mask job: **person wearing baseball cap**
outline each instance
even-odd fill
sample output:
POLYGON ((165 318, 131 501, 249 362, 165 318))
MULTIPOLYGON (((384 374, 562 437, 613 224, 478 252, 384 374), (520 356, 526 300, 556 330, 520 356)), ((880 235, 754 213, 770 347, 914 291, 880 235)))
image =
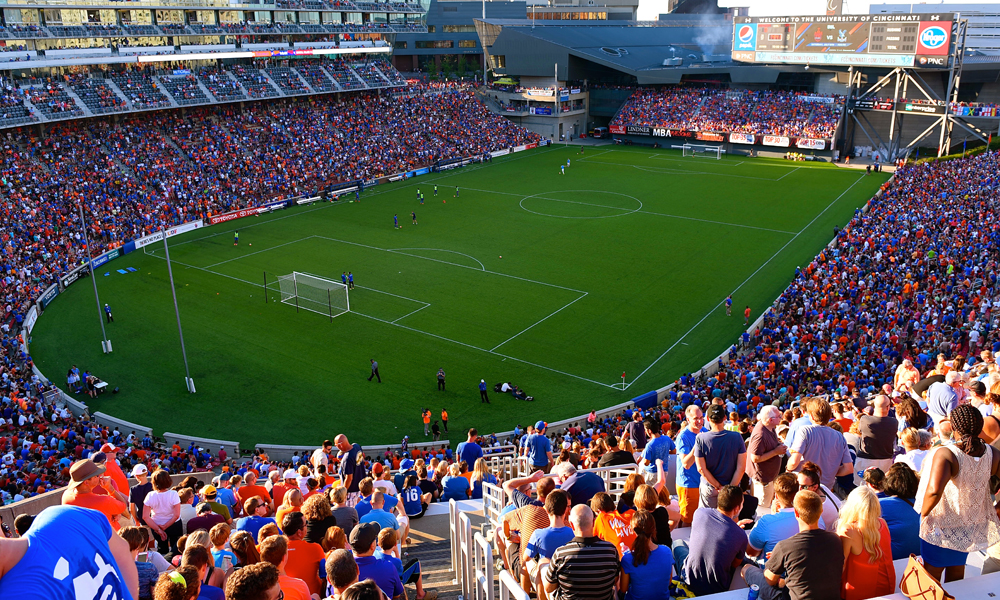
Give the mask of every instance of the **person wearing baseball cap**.
POLYGON ((285 469, 281 475, 282 481, 272 486, 271 492, 274 499, 275 507, 279 506, 283 503, 284 495, 289 491, 293 489, 299 489, 297 480, 298 474, 294 469, 285 469))
POLYGON ((129 508, 133 521, 138 525, 145 525, 143 518, 143 509, 146 497, 153 489, 152 483, 148 479, 148 469, 144 464, 140 463, 134 466, 131 471, 131 476, 136 479, 138 483, 129 490, 129 508))
POLYGON ((219 491, 217 487, 213 485, 206 485, 200 491, 204 504, 207 504, 215 514, 221 516, 226 523, 232 525, 233 521, 232 516, 227 506, 218 501, 219 495, 219 491))
POLYGON ((380 530, 379 524, 372 522, 358 524, 351 533, 349 541, 353 550, 359 573, 358 580, 372 579, 389 598, 394 598, 405 594, 399 573, 390 561, 378 560, 374 555, 380 530))
POLYGON ((120 527, 117 516, 127 513, 128 499, 115 488, 111 481, 110 477, 106 476, 106 466, 96 464, 92 459, 84 459, 76 462, 70 467, 70 475, 71 481, 62 496, 62 505, 77 506, 97 510, 106 516, 113 529, 117 532, 120 527), (94 489, 101 485, 110 493, 106 495, 94 493, 94 489))
POLYGON ((107 474, 114 482, 120 492, 126 493, 125 491, 130 489, 128 479, 117 462, 118 448, 112 444, 108 443, 104 443, 100 449, 107 457, 106 470, 107 474))
POLYGON ((543 421, 538 421, 535 425, 535 432, 527 437, 525 441, 526 454, 532 466, 532 470, 540 470, 544 473, 548 474, 554 462, 553 460, 552 447, 550 441, 545 434, 547 424, 543 421))

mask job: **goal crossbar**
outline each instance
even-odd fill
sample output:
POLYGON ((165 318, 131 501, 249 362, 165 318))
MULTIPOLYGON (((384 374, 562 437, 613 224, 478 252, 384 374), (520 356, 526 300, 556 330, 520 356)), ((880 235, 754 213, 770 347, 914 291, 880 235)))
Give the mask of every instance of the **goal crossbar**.
POLYGON ((277 276, 280 294, 280 303, 295 305, 297 310, 305 310, 328 316, 332 319, 350 311, 349 291, 348 286, 340 282, 300 272, 294 272, 290 274, 277 276))
POLYGON ((691 144, 682 144, 682 155, 685 157, 696 157, 721 159, 722 153, 723 153, 722 146, 691 144))

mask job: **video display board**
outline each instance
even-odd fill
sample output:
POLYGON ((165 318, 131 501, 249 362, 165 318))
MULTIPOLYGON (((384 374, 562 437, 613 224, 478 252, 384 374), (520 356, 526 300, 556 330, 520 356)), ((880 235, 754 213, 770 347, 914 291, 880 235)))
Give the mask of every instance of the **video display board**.
POLYGON ((740 62, 820 65, 943 68, 948 66, 953 40, 953 13, 931 13, 927 14, 837 15, 782 17, 738 17, 734 19, 734 29, 732 59, 740 62))

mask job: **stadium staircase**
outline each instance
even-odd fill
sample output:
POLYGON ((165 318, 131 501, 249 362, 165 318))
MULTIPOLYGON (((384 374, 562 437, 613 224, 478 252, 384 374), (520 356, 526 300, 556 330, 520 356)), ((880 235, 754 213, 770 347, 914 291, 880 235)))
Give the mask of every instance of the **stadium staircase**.
POLYGON ((94 114, 87 105, 77 93, 73 90, 71 86, 67 85, 66 84, 64 92, 79 106, 85 116, 93 116, 94 114))
POLYGON ((126 106, 131 107, 131 103, 129 99, 126 95, 117 85, 112 79, 108 78, 103 80, 106 86, 110 89, 120 98, 126 103, 126 106))

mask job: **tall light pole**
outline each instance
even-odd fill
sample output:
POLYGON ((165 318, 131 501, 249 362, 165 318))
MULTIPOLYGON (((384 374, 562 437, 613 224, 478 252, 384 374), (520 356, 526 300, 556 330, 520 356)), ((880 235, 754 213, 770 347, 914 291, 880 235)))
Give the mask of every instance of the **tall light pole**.
MULTIPOLYGON (((484 87, 487 85, 487 55, 485 45, 483 45, 483 81, 482 83, 484 87)), ((484 22, 484 29, 485 31, 486 9, 486 0, 483 0, 482 5, 482 18, 484 22)))
POLYGON ((87 255, 88 263, 94 290, 96 304, 98 309, 99 321, 102 333, 102 349, 105 354, 112 352, 111 342, 107 337, 104 325, 104 317, 99 297, 96 281, 96 273, 93 266, 93 262, 87 229, 82 202, 79 207, 81 222, 81 228, 83 232, 87 255))
POLYGON ((172 275, 172 271, 166 234, 164 229, 161 227, 166 258, 169 279, 173 300, 178 329, 183 360, 185 368, 185 379, 186 387, 190 393, 196 393, 194 382, 190 375, 184 342, 180 316, 176 296, 176 292, 172 275))

